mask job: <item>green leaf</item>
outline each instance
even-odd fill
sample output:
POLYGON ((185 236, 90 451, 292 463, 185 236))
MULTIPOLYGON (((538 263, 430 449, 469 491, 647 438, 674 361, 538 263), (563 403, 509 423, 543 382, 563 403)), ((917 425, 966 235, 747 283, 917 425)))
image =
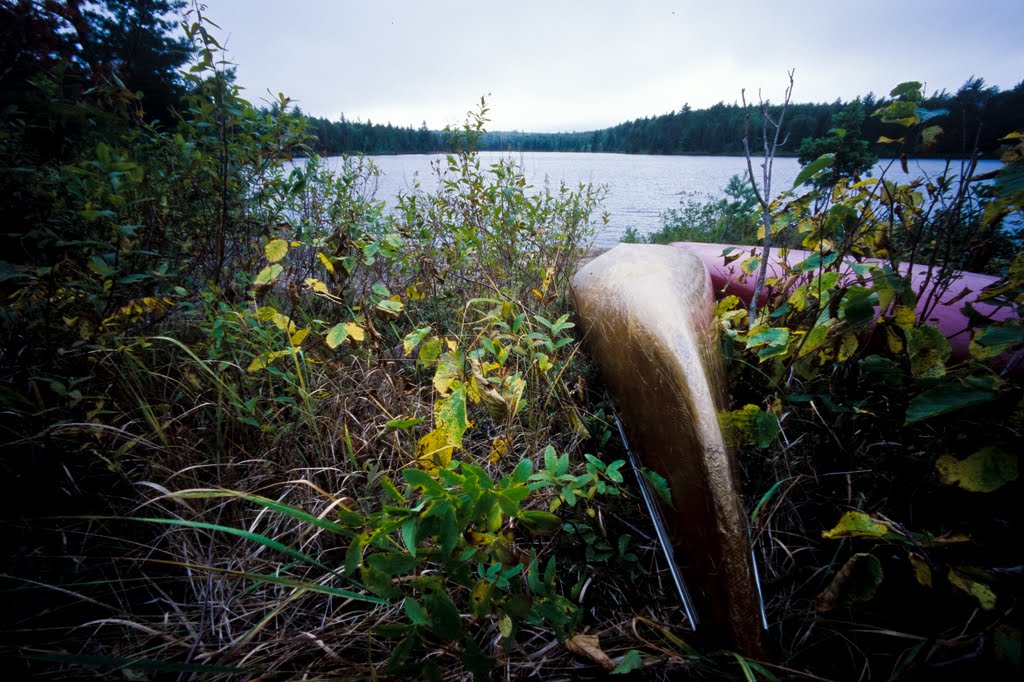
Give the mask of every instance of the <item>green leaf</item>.
POLYGON ((528 481, 533 471, 533 464, 531 460, 527 458, 523 458, 515 468, 512 474, 512 480, 514 484, 522 485, 528 481))
POLYGON ((761 256, 756 256, 742 261, 740 265, 743 273, 747 275, 751 275, 759 269, 761 262, 761 256))
POLYGON ((416 546, 417 534, 419 526, 418 521, 414 516, 404 522, 401 527, 401 537, 412 558, 416 556, 416 546))
POLYGON ((649 481, 653 489, 660 499, 667 505, 674 508, 674 506, 671 495, 671 490, 666 479, 655 471, 646 468, 641 470, 642 475, 649 481))
POLYGON ((438 496, 444 494, 445 490, 437 480, 429 474, 421 469, 410 467, 403 470, 402 475, 409 484, 413 486, 421 489, 428 494, 438 496))
POLYGON ((937 142, 943 133, 943 129, 939 125, 926 127, 921 133, 923 143, 926 150, 930 150, 937 142))
POLYGON ((841 605, 867 601, 873 598, 884 577, 881 562, 871 553, 857 553, 852 556, 839 571, 825 590, 819 595, 816 608, 819 613, 829 611, 841 605))
POLYGON ((783 484, 795 478, 791 476, 780 480, 773 484, 765 494, 760 498, 751 515, 751 522, 753 525, 761 511, 770 498, 772 497, 783 484))
POLYGON ((935 467, 940 482, 947 485, 958 485, 965 490, 973 492, 991 492, 1018 478, 1019 472, 1019 464, 1018 457, 1010 454, 995 446, 989 446, 978 451, 961 461, 950 455, 944 455, 938 458, 935 467))
POLYGON ((625 460, 616 460, 609 465, 605 471, 605 474, 609 480, 618 483, 623 483, 623 477, 620 471, 621 467, 625 464, 625 460))
POLYGON ((461 618, 457 609, 451 599, 443 592, 425 595, 423 599, 425 608, 430 617, 431 627, 431 632, 443 640, 453 641, 459 639, 462 634, 462 627, 461 618))
POLYGON ((347 339, 351 338, 355 341, 362 341, 365 337, 365 329, 357 323, 353 322, 336 324, 328 333, 326 337, 326 343, 332 349, 336 348, 347 339))
POLYGON ((994 325, 985 327, 979 330, 974 337, 974 341, 981 346, 1007 346, 1022 343, 1024 343, 1024 325, 1011 323, 1001 325, 994 325))
POLYGON ((278 278, 283 271, 283 267, 279 264, 273 264, 262 269, 255 279, 255 284, 271 284, 278 278))
POLYGON ((825 153, 803 168, 798 175, 793 184, 794 189, 810 180, 817 174, 834 163, 835 157, 835 153, 825 153))
POLYGON ((536 510, 525 510, 520 512, 518 518, 530 531, 536 534, 544 534, 553 532, 561 527, 561 521, 557 515, 548 512, 536 510))
POLYGON ((995 400, 997 392, 991 388, 977 385, 966 385, 961 383, 945 382, 916 396, 909 404, 907 410, 905 424, 912 424, 931 418, 995 400))
POLYGON ((765 411, 760 411, 755 415, 752 426, 756 445, 762 449, 769 447, 774 441, 781 431, 781 429, 778 419, 773 413, 765 411))
POLYGON ((748 336, 746 346, 748 350, 760 346, 766 346, 758 352, 759 359, 764 360, 773 357, 785 354, 790 336, 790 332, 788 328, 782 327, 764 329, 748 336))
POLYGON ((419 417, 409 417, 405 418, 401 418, 389 420, 386 424, 386 428, 398 430, 399 429, 404 429, 413 427, 423 422, 425 418, 419 417))
POLYGON ((904 98, 913 101, 919 101, 922 97, 923 83, 916 81, 907 81, 899 84, 890 91, 890 96, 894 98, 904 98))
POLYGON ((879 297, 877 292, 869 288, 857 286, 851 286, 847 291, 840 304, 841 317, 845 317, 848 322, 855 327, 871 322, 875 317, 875 306, 879 304, 879 297))
POLYGON ((1024 191, 1024 159, 1019 159, 1005 166, 997 173, 995 184, 1001 196, 1007 196, 1019 192, 1024 191))
POLYGON ((851 537, 881 538, 891 531, 888 526, 877 521, 867 514, 857 511, 847 511, 833 529, 822 532, 822 537, 828 539, 837 539, 851 537))
POLYGON ((744 682, 757 682, 755 674, 746 660, 739 654, 735 652, 731 652, 740 667, 744 677, 744 682))
POLYGON ((430 327, 421 327, 406 335, 403 340, 403 346, 404 356, 409 356, 417 345, 422 342, 431 331, 430 327))
POLYGON ((415 625, 429 625, 429 616, 427 612, 419 602, 413 598, 407 596, 404 602, 404 606, 406 613, 409 617, 410 621, 415 625))
POLYGON ((114 275, 116 271, 104 260, 98 256, 92 255, 87 265, 88 269, 97 274, 104 277, 109 277, 114 275))
POLYGON ((632 648, 623 656, 619 663, 611 672, 611 674, 626 674, 642 668, 643 664, 640 652, 632 648))
POLYGON ((289 248, 289 245, 287 241, 282 239, 275 239, 265 244, 265 253, 267 258, 270 263, 275 263, 283 259, 287 253, 289 248))
POLYGON ((548 445, 543 452, 544 463, 545 469, 554 474, 557 468, 558 459, 554 446, 548 445))
POLYGON ((363 562, 389 578, 408 574, 417 567, 419 562, 414 556, 401 552, 379 552, 368 556, 363 562))

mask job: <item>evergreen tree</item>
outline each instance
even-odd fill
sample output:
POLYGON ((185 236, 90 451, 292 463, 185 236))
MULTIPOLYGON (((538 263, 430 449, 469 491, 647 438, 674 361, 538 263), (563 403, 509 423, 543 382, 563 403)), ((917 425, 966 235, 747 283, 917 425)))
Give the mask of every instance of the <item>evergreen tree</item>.
MULTIPOLYGON (((91 27, 86 35, 79 35, 85 61, 101 71, 98 75, 104 78, 118 78, 131 92, 142 93, 142 106, 146 120, 150 121, 158 119, 165 123, 171 120, 171 111, 184 91, 183 82, 177 70, 189 60, 192 45, 183 37, 174 35, 176 24, 185 5, 184 0, 105 0, 88 6, 82 14, 91 27)), ((66 5, 78 4, 70 1, 66 5)))
POLYGON ((861 100, 857 99, 852 102, 844 109, 834 114, 831 119, 832 127, 826 137, 804 138, 797 151, 800 163, 806 165, 826 153, 835 153, 835 159, 832 165, 827 171, 823 172, 813 182, 818 187, 831 187, 841 178, 857 178, 871 169, 879 159, 871 150, 869 143, 862 136, 862 130, 866 116, 865 108, 861 100))

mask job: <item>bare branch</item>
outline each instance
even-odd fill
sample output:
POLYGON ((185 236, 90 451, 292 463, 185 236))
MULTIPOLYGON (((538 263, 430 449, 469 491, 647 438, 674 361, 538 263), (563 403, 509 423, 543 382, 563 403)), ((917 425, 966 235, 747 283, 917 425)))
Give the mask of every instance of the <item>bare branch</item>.
POLYGON ((788 134, 783 135, 782 128, 792 95, 795 70, 789 70, 788 75, 789 81, 777 121, 769 113, 769 102, 762 99, 759 92, 759 101, 762 112, 762 140, 764 148, 764 160, 761 165, 762 171, 762 179, 760 191, 754 179, 748 141, 749 133, 749 112, 745 98, 745 91, 741 91, 741 97, 746 113, 746 122, 743 141, 751 184, 762 210, 762 221, 764 229, 764 240, 760 266, 748 310, 748 326, 752 327, 756 321, 759 300, 764 288, 773 235, 771 210, 769 202, 772 195, 771 185, 774 161, 778 149, 788 141, 788 134))

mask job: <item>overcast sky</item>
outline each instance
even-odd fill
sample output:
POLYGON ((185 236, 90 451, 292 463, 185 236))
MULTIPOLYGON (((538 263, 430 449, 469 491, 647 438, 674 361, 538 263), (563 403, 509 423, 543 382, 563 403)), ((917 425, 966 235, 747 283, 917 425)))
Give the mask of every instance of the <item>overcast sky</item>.
POLYGON ((804 102, 847 100, 871 91, 881 95, 903 80, 922 80, 932 90, 955 90, 973 74, 1005 90, 1024 80, 1024 0, 912 0, 877 2, 822 0, 517 0, 513 2, 442 0, 203 0, 208 18, 218 24, 247 96, 256 102, 280 91, 295 99, 307 114, 417 126, 424 120, 432 130, 459 123, 484 93, 492 110, 490 130, 568 131, 601 128, 632 119, 675 111, 688 102, 694 109, 739 100, 741 87, 777 101, 783 92, 788 68, 796 68, 794 100, 804 102))

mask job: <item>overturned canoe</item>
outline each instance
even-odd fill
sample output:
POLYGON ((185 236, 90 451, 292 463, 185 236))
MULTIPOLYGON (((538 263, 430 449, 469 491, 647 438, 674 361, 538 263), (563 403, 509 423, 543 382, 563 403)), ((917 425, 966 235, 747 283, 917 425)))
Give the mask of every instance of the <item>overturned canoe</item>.
POLYGON ((645 466, 663 476, 669 483, 673 505, 662 509, 680 570, 685 578, 700 623, 699 632, 712 644, 734 647, 746 655, 762 655, 764 648, 763 614, 750 549, 748 530, 734 463, 718 426, 718 412, 723 409, 724 379, 713 310, 714 292, 708 271, 699 257, 669 246, 621 244, 583 266, 573 278, 572 289, 586 339, 618 407, 629 440, 645 466))

